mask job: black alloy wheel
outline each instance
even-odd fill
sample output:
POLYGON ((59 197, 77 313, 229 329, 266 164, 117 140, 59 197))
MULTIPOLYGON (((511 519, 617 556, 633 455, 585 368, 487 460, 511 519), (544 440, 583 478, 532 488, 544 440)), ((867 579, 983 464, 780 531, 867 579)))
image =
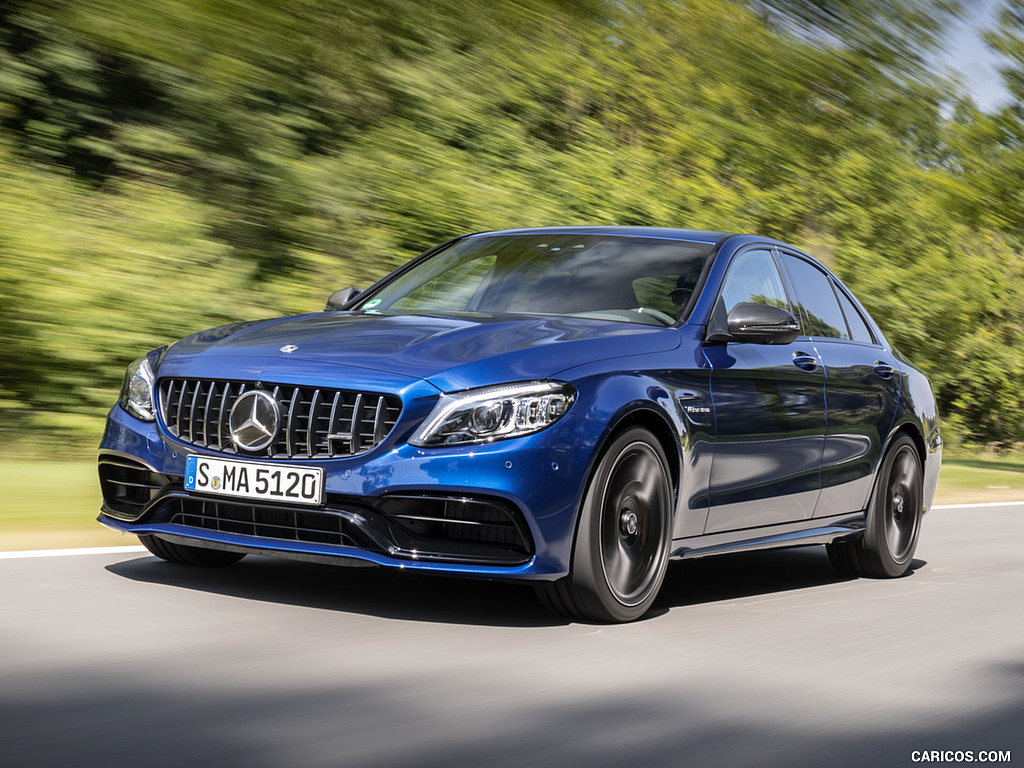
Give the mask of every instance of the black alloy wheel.
POLYGON ((641 617, 652 605, 663 582, 668 563, 672 532, 673 489, 665 453, 653 435, 644 428, 632 428, 617 436, 604 452, 591 478, 581 509, 569 577, 554 583, 541 585, 537 589, 543 602, 550 608, 571 618, 600 622, 627 622, 641 617))
POLYGON ((923 511, 923 475, 920 456, 913 440, 908 435, 900 435, 887 452, 880 467, 866 518, 863 536, 853 540, 838 541, 827 545, 829 557, 835 567, 845 574, 874 578, 894 578, 904 575, 910 568, 918 542, 923 511))

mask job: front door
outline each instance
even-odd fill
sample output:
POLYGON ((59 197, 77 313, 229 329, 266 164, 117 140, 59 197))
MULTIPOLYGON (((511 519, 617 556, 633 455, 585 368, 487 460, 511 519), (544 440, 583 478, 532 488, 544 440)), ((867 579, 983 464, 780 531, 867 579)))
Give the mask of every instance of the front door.
MULTIPOLYGON (((802 336, 789 345, 768 345, 733 342, 705 347, 704 351, 711 368, 711 390, 715 413, 715 448, 710 476, 708 533, 802 520, 812 517, 821 487, 820 474, 826 424, 824 368, 810 339, 802 336)), ((791 308, 773 253, 767 249, 750 249, 739 254, 731 264, 720 295, 721 311, 727 313, 739 302, 753 302, 791 308)))

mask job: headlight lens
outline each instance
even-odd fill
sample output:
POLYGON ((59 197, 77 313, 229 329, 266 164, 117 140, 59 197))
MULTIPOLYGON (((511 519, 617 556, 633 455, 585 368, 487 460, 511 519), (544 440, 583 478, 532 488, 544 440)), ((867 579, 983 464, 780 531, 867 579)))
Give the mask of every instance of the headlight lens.
POLYGON ((568 411, 576 396, 576 391, 571 385, 559 382, 542 381, 509 384, 444 395, 424 422, 408 441, 413 445, 422 447, 481 443, 535 433, 555 423, 568 411))
POLYGON ((154 421, 153 402, 153 388, 154 376, 147 357, 142 357, 131 363, 127 368, 118 402, 130 414, 144 421, 154 421))

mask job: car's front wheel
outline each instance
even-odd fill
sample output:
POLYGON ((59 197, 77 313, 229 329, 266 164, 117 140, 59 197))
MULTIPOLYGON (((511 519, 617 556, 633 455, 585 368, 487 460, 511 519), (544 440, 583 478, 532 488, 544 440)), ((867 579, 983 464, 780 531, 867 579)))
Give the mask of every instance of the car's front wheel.
POLYGON ((672 533, 673 487, 665 453, 654 436, 647 429, 631 428, 618 435, 603 453, 591 478, 581 509, 569 576, 557 582, 540 585, 538 589, 541 599, 549 608, 575 619, 603 622, 627 622, 641 617, 653 604, 666 574, 672 533))
POLYGON ((232 565, 245 556, 241 553, 183 545, 170 542, 152 535, 139 535, 140 541, 150 553, 168 562, 185 565, 205 567, 220 567, 232 565))
POLYGON ((923 476, 920 457, 914 442, 908 435, 900 435, 887 452, 880 467, 870 505, 867 511, 864 534, 853 540, 836 541, 826 546, 830 560, 837 569, 848 575, 876 578, 893 578, 903 575, 910 568, 917 545, 923 511, 923 476))

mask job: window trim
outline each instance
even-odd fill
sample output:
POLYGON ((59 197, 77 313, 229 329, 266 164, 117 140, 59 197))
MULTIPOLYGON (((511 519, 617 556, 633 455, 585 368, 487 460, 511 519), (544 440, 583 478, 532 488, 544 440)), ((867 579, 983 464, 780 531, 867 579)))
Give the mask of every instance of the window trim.
POLYGON ((850 337, 849 341, 868 346, 881 346, 878 339, 877 333, 854 297, 836 277, 829 275, 833 290, 836 294, 840 308, 844 315, 850 337), (842 297, 844 297, 856 313, 867 330, 871 341, 864 341, 854 338, 850 320, 846 313, 842 297))
MULTIPOLYGON (((845 326, 847 338, 836 337, 807 334, 802 334, 800 338, 804 338, 831 342, 865 344, 865 342, 854 339, 850 324, 837 293, 839 281, 826 267, 807 255, 791 249, 775 247, 779 255, 779 261, 786 275, 789 290, 792 290, 793 296, 798 298, 797 286, 781 256, 786 255, 804 262, 824 275, 831 289, 845 326)), ((806 314, 805 308, 801 302, 795 302, 799 308, 802 328, 810 328, 811 324, 806 314)), ((877 338, 872 326, 863 316, 872 338, 877 338)), ((877 341, 869 345, 878 346, 877 341)), ((856 302, 852 302, 856 308, 856 302)))

